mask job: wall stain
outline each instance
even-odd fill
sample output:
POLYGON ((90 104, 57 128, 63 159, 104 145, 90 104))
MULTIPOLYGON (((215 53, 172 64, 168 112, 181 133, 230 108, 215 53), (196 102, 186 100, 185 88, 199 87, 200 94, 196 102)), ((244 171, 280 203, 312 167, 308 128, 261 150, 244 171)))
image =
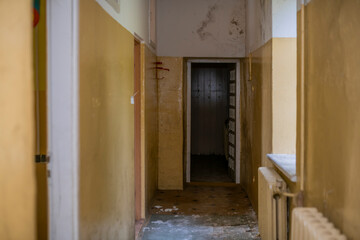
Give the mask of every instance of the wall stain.
POLYGON ((236 17, 232 18, 231 23, 232 24, 238 26, 239 24, 239 22, 234 18, 236 17))
POLYGON ((243 33, 244 35, 244 31, 241 26, 242 26, 242 21, 237 17, 235 16, 231 19, 229 29, 230 27, 229 34, 230 35, 231 35, 233 40, 238 40, 243 33))
POLYGON ((209 7, 206 17, 206 19, 201 22, 201 24, 200 28, 197 29, 197 32, 201 40, 204 40, 213 35, 209 32, 205 31, 205 30, 210 23, 215 22, 215 16, 214 12, 216 11, 218 7, 217 4, 212 5, 214 6, 209 7))

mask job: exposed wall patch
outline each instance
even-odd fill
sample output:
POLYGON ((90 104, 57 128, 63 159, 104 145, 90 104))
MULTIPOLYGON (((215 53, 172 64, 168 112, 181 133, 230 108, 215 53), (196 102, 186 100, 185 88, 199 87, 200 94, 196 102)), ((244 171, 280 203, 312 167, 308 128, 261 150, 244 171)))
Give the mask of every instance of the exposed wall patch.
POLYGON ((244 25, 242 20, 241 19, 242 16, 239 13, 239 12, 234 11, 233 16, 230 21, 229 28, 229 35, 230 35, 232 40, 236 41, 242 38, 242 36, 240 36, 244 34, 244 31, 243 27, 244 25))

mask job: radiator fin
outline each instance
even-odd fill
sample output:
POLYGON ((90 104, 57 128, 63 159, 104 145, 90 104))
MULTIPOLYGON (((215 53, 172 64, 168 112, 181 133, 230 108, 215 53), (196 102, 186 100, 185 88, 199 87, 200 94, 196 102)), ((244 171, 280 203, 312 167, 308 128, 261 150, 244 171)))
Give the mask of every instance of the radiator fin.
POLYGON ((274 169, 266 167, 260 167, 258 170, 258 192, 259 202, 258 200, 259 229, 262 240, 277 240, 275 239, 283 240, 287 240, 287 200, 285 196, 281 196, 278 201, 278 208, 276 208, 276 201, 274 198, 275 190, 277 185, 281 185, 281 190, 286 190, 286 184, 280 176, 274 169), (276 212, 278 215, 278 224, 276 224, 276 212))
POLYGON ((292 212, 292 221, 291 236, 291 240, 346 240, 345 236, 341 234, 339 230, 335 228, 333 224, 326 218, 315 208, 295 208, 292 212))

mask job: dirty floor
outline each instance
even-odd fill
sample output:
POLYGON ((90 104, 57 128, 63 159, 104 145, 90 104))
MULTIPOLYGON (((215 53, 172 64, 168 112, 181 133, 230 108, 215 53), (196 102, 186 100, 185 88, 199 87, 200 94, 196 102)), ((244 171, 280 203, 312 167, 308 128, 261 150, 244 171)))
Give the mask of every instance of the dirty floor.
POLYGON ((228 163, 226 160, 225 156, 219 155, 191 155, 191 182, 233 182, 233 180, 229 177, 228 172, 228 163))
POLYGON ((255 212, 251 206, 249 200, 244 192, 239 186, 230 183, 226 184, 214 184, 210 186, 206 184, 187 185, 183 191, 158 191, 151 209, 151 216, 147 223, 141 230, 138 239, 147 240, 167 240, 172 239, 177 240, 194 239, 198 240, 207 239, 260 239, 255 212))

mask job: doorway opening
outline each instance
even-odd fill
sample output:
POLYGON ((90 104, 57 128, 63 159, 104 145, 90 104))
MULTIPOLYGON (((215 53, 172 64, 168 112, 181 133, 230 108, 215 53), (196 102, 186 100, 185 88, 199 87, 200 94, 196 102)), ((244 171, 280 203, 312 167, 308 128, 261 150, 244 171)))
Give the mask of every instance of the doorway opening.
POLYGON ((186 178, 187 182, 234 182, 239 183, 239 153, 236 154, 239 144, 239 111, 239 84, 237 84, 239 65, 237 60, 189 60, 187 65, 188 69, 187 94, 187 141, 186 178))

